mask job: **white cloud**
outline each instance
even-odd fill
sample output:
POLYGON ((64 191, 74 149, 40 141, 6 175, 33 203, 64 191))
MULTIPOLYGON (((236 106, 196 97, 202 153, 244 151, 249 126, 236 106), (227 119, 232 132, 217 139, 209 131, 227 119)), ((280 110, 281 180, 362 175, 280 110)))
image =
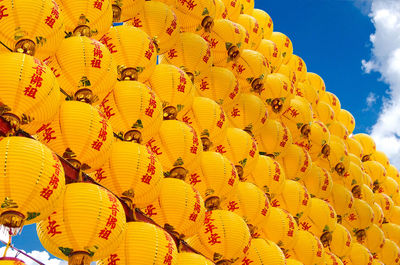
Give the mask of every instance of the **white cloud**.
MULTIPOLYGON (((51 258, 48 252, 44 251, 33 251, 29 253, 27 253, 27 254, 32 257, 46 265, 66 265, 69 263, 55 258, 51 258)), ((36 262, 21 254, 20 253, 17 257, 17 258, 25 262, 26 265, 39 265, 36 262)), ((15 257, 17 254, 17 252, 11 249, 10 248, 7 252, 7 257, 15 257)), ((5 247, 1 247, 3 248, 0 248, 0 252, 1 256, 4 253, 5 247)))
MULTIPOLYGON (((372 127, 371 134, 375 140, 377 145, 377 149, 384 151, 389 157, 393 164, 400 168, 400 134, 400 39, 400 1, 396 0, 372 0, 370 12, 370 16, 376 30, 370 38, 373 45, 372 52, 372 57, 370 61, 362 60, 362 69, 367 73, 375 71, 380 73, 383 81, 387 83, 390 87, 389 91, 386 91, 388 98, 383 98, 383 107, 376 124, 372 127)), ((370 102, 374 99, 371 97, 370 102)), ((369 101, 367 100, 367 106, 369 101)))
POLYGON ((374 93, 372 92, 371 91, 366 99, 367 108, 363 110, 367 110, 373 107, 373 106, 377 101, 377 95, 374 93))

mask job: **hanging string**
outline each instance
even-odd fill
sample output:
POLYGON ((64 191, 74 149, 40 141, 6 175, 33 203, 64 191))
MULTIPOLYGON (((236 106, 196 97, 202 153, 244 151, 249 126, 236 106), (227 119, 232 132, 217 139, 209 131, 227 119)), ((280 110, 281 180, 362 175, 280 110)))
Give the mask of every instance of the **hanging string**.
POLYGON ((12 239, 12 234, 10 229, 9 234, 9 239, 4 252, 3 257, 6 257, 7 252, 11 245, 12 239))
POLYGON ((11 52, 12 52, 14 51, 7 46, 1 41, 0 40, 0 44, 10 51, 11 52))

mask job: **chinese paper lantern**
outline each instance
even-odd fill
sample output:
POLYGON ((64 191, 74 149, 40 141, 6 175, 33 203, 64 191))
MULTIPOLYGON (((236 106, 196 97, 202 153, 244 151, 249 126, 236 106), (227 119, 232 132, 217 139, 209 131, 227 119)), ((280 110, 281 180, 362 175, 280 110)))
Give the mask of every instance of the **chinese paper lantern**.
POLYGON ((356 186, 359 186, 358 190, 359 188, 360 190, 360 186, 364 184, 364 175, 362 170, 359 166, 352 162, 350 162, 348 170, 343 176, 343 178, 339 179, 337 182, 342 184, 348 189, 353 192, 353 188, 356 188, 356 186))
POLYGON ((252 13, 254 9, 254 0, 239 0, 241 4, 242 8, 241 6, 241 13, 244 14, 252 14, 252 13))
POLYGON ((185 180, 201 193, 200 194, 205 201, 205 205, 207 209, 219 209, 221 203, 235 191, 239 181, 235 166, 224 156, 219 153, 213 152, 202 152, 199 158, 198 167, 191 172, 190 176, 185 180))
POLYGON ((336 116, 338 120, 338 121, 342 123, 346 128, 349 132, 349 134, 353 133, 355 126, 355 120, 352 114, 348 111, 344 109, 341 109, 339 113, 338 112, 336 116))
POLYGON ((361 144, 356 140, 352 137, 348 137, 345 142, 349 153, 353 154, 360 159, 364 158, 363 157, 363 150, 361 144))
POLYGON ((368 185, 364 184, 363 184, 359 187, 361 187, 361 191, 360 195, 362 196, 358 196, 357 192, 353 190, 354 197, 356 197, 365 201, 371 206, 374 204, 374 194, 372 190, 370 189, 368 185))
POLYGON ((388 176, 387 178, 382 184, 379 190, 378 191, 386 194, 390 197, 392 198, 397 194, 399 193, 399 184, 392 178, 388 176))
POLYGON ((214 65, 219 66, 225 66, 228 62, 233 61, 239 56, 241 52, 244 48, 244 43, 246 36, 246 29, 242 26, 229 20, 225 19, 219 19, 214 22, 213 28, 210 32, 206 31, 202 32, 201 35, 208 43, 211 49, 213 55, 213 59, 214 65))
POLYGON ((296 73, 295 71, 286 64, 281 64, 280 68, 277 71, 277 73, 279 73, 287 77, 294 86, 296 87, 299 81, 297 78, 296 73))
POLYGON ((287 211, 296 218, 300 219, 299 218, 304 215, 307 215, 310 209, 311 201, 310 202, 311 197, 306 188, 297 181, 290 180, 286 180, 284 187, 281 194, 277 195, 271 202, 272 206, 281 208, 287 211))
POLYGON ((362 163, 361 159, 357 156, 351 153, 349 153, 350 162, 354 163, 355 164, 361 168, 362 168, 362 163))
POLYGON ((303 137, 297 140, 295 144, 301 147, 308 152, 312 160, 316 160, 321 156, 326 156, 330 149, 329 145, 330 139, 330 133, 328 129, 322 122, 314 120, 310 123, 308 137, 303 137))
POLYGON ((228 118, 230 122, 233 126, 244 130, 249 133, 253 136, 259 132, 263 129, 268 117, 268 113, 267 109, 262 100, 258 97, 252 94, 246 93, 240 94, 231 108, 225 108, 228 118))
POLYGON ((192 107, 187 113, 183 114, 182 121, 188 124, 194 128, 196 132, 200 133, 200 137, 202 141, 204 151, 208 151, 213 144, 214 141, 218 142, 221 138, 225 136, 227 124, 226 116, 221 106, 214 101, 208 98, 202 97, 195 97, 193 103, 192 107))
POLYGON ((215 2, 216 8, 215 19, 228 19, 228 12, 226 7, 225 6, 224 2, 221 0, 216 0, 215 2))
POLYGON ((392 211, 391 214, 390 218, 390 222, 395 224, 400 225, 400 206, 396 205, 397 206, 394 206, 392 211))
POLYGON ((271 35, 270 40, 274 42, 282 52, 283 62, 285 64, 287 64, 289 61, 293 53, 293 46, 291 41, 285 34, 278 32, 273 32, 271 35))
POLYGON ((114 88, 102 101, 98 106, 101 112, 103 112, 112 125, 113 131, 122 137, 125 141, 133 141, 139 143, 146 142, 157 133, 161 125, 163 119, 162 104, 158 96, 147 86, 137 81, 119 81, 114 88), (135 105, 135 109, 131 107, 135 105))
POLYGON ((268 61, 271 68, 271 72, 273 73, 277 71, 280 67, 282 63, 283 58, 282 57, 281 51, 280 51, 275 43, 267 39, 262 39, 256 51, 260 52, 268 61))
POLYGON ((144 82, 148 79, 155 69, 157 57, 157 51, 153 41, 147 34, 147 33, 138 28, 124 24, 123 26, 113 27, 100 38, 100 42, 104 44, 109 50, 115 60, 118 72, 118 78, 120 81, 127 80, 132 80, 144 82))
POLYGON ((213 265, 215 264, 201 255, 193 253, 187 252, 182 252, 178 254, 178 265, 183 265, 187 264, 196 265, 213 265))
POLYGON ((328 126, 333 122, 335 118, 335 114, 333 110, 329 104, 325 102, 319 102, 313 110, 314 119, 319 120, 325 124, 327 126, 328 126))
POLYGON ((263 31, 258 22, 257 19, 250 15, 246 14, 241 14, 238 19, 237 23, 241 24, 247 31, 249 34, 249 42, 247 45, 245 42, 244 47, 245 49, 249 49, 256 50, 258 47, 262 39, 263 35, 263 31))
POLYGON ((240 93, 240 87, 238 82, 236 78, 233 73, 229 70, 225 68, 221 67, 211 67, 209 72, 202 78, 195 83, 196 89, 199 96, 207 97, 213 100, 225 108, 229 108, 240 93))
POLYGON ((241 12, 241 7, 240 0, 221 0, 224 2, 226 9, 227 7, 228 16, 229 20, 236 22, 241 12))
POLYGON ((385 236, 383 231, 375 224, 374 224, 369 227, 369 228, 365 233, 365 239, 363 235, 361 238, 357 238, 359 243, 361 243, 366 247, 368 248, 371 253, 379 253, 382 249, 382 248, 385 243, 385 236))
POLYGON ((215 3, 213 0, 195 0, 183 2, 177 0, 175 5, 174 10, 181 24, 181 31, 188 32, 197 32, 203 29, 206 30, 211 30, 212 28, 216 10, 215 3))
POLYGON ((385 168, 387 170, 390 165, 390 162, 387 156, 384 152, 376 150, 370 157, 370 160, 376 161, 382 164, 385 168))
POLYGON ((374 212, 374 224, 381 226, 384 220, 384 216, 385 218, 382 208, 377 203, 373 203, 372 206, 371 206, 374 212))
POLYGON ((290 131, 282 122, 275 120, 271 119, 267 119, 263 128, 255 137, 257 142, 259 146, 260 151, 266 153, 264 154, 270 155, 276 158, 285 156, 287 150, 292 142, 292 139, 290 131))
POLYGON ((368 135, 363 133, 361 133, 353 135, 353 138, 360 143, 363 149, 363 155, 362 162, 370 160, 370 156, 376 151, 376 145, 374 141, 371 136, 368 135))
POLYGON ((291 254, 290 256, 306 264, 316 264, 321 265, 325 264, 325 252, 322 243, 314 235, 307 231, 299 230, 298 233, 298 237, 296 242, 292 249, 288 252, 291 254))
POLYGON ((372 262, 372 265, 384 265, 384 263, 383 263, 379 260, 374 258, 372 262))
POLYGON ((287 64, 290 68, 296 72, 296 77, 298 81, 299 82, 303 82, 307 81, 307 69, 306 65, 304 61, 301 57, 298 56, 293 54, 287 64))
POLYGON ((371 178, 373 182, 374 186, 374 191, 379 189, 380 186, 385 182, 387 178, 386 169, 379 162, 375 161, 366 161, 362 163, 365 171, 371 178))
POLYGON ((64 12, 61 11, 61 7, 54 1, 48 0, 40 2, 33 0, 28 1, 16 2, 10 0, 2 1, 0 25, 0 37, 5 46, 14 51, 37 57, 43 59, 54 54, 64 37, 64 29, 65 25, 64 16, 64 12))
POLYGON ((49 149, 44 145, 37 141, 23 137, 7 137, 0 141, 2 168, 4 175, 0 182, 0 197, 2 198, 0 212, 0 226, 7 227, 11 236, 20 231, 23 225, 37 222, 47 217, 47 209, 54 206, 63 194, 65 187, 64 170, 57 156, 49 149), (20 167, 23 160, 24 166, 20 167))
POLYGON ((350 252, 347 257, 351 262, 353 264, 365 265, 369 265, 372 264, 373 260, 373 257, 369 250, 367 248, 360 244, 355 242, 353 242, 350 252))
POLYGON ((331 194, 327 200, 327 202, 331 204, 334 208, 336 212, 339 216, 343 217, 349 213, 353 206, 354 200, 354 198, 351 192, 346 188, 342 185, 335 183, 333 183, 331 194))
POLYGON ((316 108, 318 103, 319 103, 319 95, 317 91, 311 84, 307 79, 306 81, 298 83, 298 87, 302 90, 303 97, 307 99, 314 109, 316 108))
POLYGON ((323 95, 325 96, 320 97, 320 100, 327 103, 331 106, 334 111, 336 115, 339 115, 341 109, 341 105, 339 100, 337 96, 334 94, 330 92, 326 91, 327 92, 323 95))
POLYGON ((180 26, 179 22, 175 14, 170 7, 163 3, 155 1, 145 1, 144 4, 143 9, 133 16, 131 20, 126 23, 128 24, 141 29, 147 33, 152 39, 156 45, 157 50, 158 54, 162 54, 173 48, 179 38, 180 26), (146 19, 151 17, 151 20, 146 19))
POLYGON ((295 259, 287 258, 286 259, 286 264, 289 265, 303 265, 303 263, 295 259))
POLYGON ((161 265, 166 263, 173 265, 177 265, 179 257, 178 250, 173 238, 168 233, 156 226, 148 223, 140 222, 128 222, 124 233, 125 237, 119 245, 118 249, 114 251, 106 257, 96 263, 99 265, 105 265, 112 264, 125 265, 137 263, 148 265, 152 264, 157 265, 161 265))
POLYGON ((107 159, 109 152, 114 141, 113 132, 111 127, 105 115, 98 110, 86 103, 73 101, 65 101, 61 106, 58 113, 52 122, 45 123, 36 131, 38 139, 43 143, 50 147, 53 151, 61 155, 76 167, 87 172, 92 172, 101 167, 107 159))
POLYGON ((112 3, 113 18, 113 22, 126 21, 133 18, 137 12, 142 10, 145 3, 145 0, 135 0, 131 1, 123 0, 113 0, 112 3))
POLYGON ((241 88, 243 92, 253 92, 259 94, 263 91, 264 87, 265 77, 269 74, 270 70, 269 65, 264 56, 260 53, 252 50, 244 49, 240 54, 235 61, 231 61, 227 66, 228 69, 232 70, 239 82, 241 88))
POLYGON ((354 203, 352 208, 347 216, 343 217, 343 225, 353 234, 357 236, 361 233, 369 228, 373 224, 374 214, 372 209, 365 201, 358 199, 354 199, 354 203))
POLYGON ((76 0, 72 1, 68 0, 59 0, 65 15, 65 29, 67 37, 72 36, 83 36, 92 37, 98 39, 105 33, 108 31, 112 24, 113 18, 113 10, 111 0, 93 0, 89 3, 84 0, 76 0))
POLYGON ((386 172, 387 170, 387 175, 391 177, 397 181, 395 182, 398 182, 399 184, 400 175, 397 169, 394 165, 390 164, 388 168, 387 166, 386 172))
POLYGON ((274 28, 272 19, 271 19, 270 15, 263 10, 259 9, 254 9, 251 15, 257 20, 261 28, 263 35, 262 33, 262 38, 268 40, 271 36, 274 28))
POLYGON ((3 257, 1 258, 0 259, 0 264, 5 265, 24 265, 26 264, 22 261, 16 258, 8 257, 3 257))
POLYGON ((385 237, 393 241, 397 244, 399 244, 400 240, 400 226, 396 224, 392 223, 386 223, 381 225, 381 228, 385 235, 385 237))
POLYGON ((273 198, 281 193, 284 187, 285 179, 285 173, 283 169, 279 163, 270 157, 262 155, 261 154, 255 167, 248 177, 248 182, 252 182, 265 192, 269 198, 273 199, 273 198))
POLYGON ((93 179, 120 197, 128 200, 135 205, 142 207, 154 201, 157 197, 161 188, 161 181, 163 178, 163 170, 161 165, 154 154, 149 149, 142 145, 136 143, 124 142, 116 142, 113 145, 106 163, 92 174, 93 179))
POLYGON ((343 257, 348 255, 351 249, 352 242, 352 238, 349 231, 342 225, 340 224, 336 224, 336 228, 335 229, 332 233, 332 240, 330 243, 329 249, 337 256, 339 257, 343 257))
POLYGON ((345 141, 348 138, 349 134, 348 130, 346 128, 342 123, 337 121, 333 121, 328 127, 331 134, 332 135, 334 135, 345 141))
POLYGON ((343 265, 343 263, 339 257, 338 257, 334 254, 330 252, 326 251, 325 252, 325 259, 326 265, 343 265))
POLYGON ((60 85, 67 94, 75 100, 89 103, 93 103, 107 95, 111 90, 115 84, 117 76, 115 61, 107 47, 98 41, 85 37, 78 36, 65 39, 61 43, 54 57, 50 57, 46 62, 52 69, 57 78, 60 85))
POLYGON ((286 265, 285 257, 282 251, 276 244, 271 241, 259 238, 252 239, 251 245, 247 255, 241 259, 236 262, 241 265, 246 264, 251 264, 249 263, 260 265, 264 264, 279 265, 286 265))
POLYGON ((238 259, 246 255, 249 249, 251 241, 249 230, 244 220, 236 214, 225 210, 214 210, 206 213, 204 224, 199 233, 199 239, 205 251, 204 255, 218 264, 228 261, 238 259))
POLYGON ((377 254, 378 259, 382 261, 385 264, 399 264, 400 262, 400 250, 397 244, 391 240, 390 239, 386 239, 381 251, 377 254))
POLYGON ((182 70, 174 65, 164 64, 158 64, 149 79, 148 83, 161 100, 164 113, 164 119, 171 120, 175 119, 183 113, 189 111, 193 103, 194 91, 194 87, 188 75, 182 70))
POLYGON ((37 226, 37 232, 42 245, 53 255, 59 258, 69 261, 69 264, 80 264, 89 265, 91 261, 101 259, 106 257, 117 249, 118 243, 122 238, 126 225, 126 220, 122 205, 112 193, 97 185, 86 183, 75 183, 67 185, 65 192, 60 200, 59 204, 54 208, 54 212, 45 220, 41 221, 37 226))
POLYGON ((174 65, 180 68, 184 71, 194 80, 197 78, 202 78, 202 76, 208 72, 213 62, 213 58, 210 46, 202 37, 198 35, 193 33, 186 32, 180 34, 179 39, 175 46, 164 54, 160 56, 161 62, 174 65))
POLYGON ((314 88, 321 97, 324 93, 325 93, 326 89, 324 81, 319 75, 311 72, 308 72, 307 75, 308 80, 310 83, 314 88))
POLYGON ((277 244, 280 248, 289 249, 296 243, 297 239, 298 231, 298 227, 296 222, 292 215, 286 211, 280 208, 274 207, 270 207, 268 217, 261 227, 263 233, 267 239, 272 241, 277 244))
POLYGON ((310 157, 308 153, 300 147, 292 143, 288 148, 286 154, 282 157, 278 157, 278 161, 282 166, 284 168, 287 179, 296 180, 294 181, 302 180, 311 168, 312 162, 310 157))
POLYGON ((385 216, 385 217, 387 216, 389 218, 391 214, 391 212, 394 206, 394 202, 393 201, 389 196, 384 193, 375 193, 374 196, 374 200, 382 209, 385 216))
POLYGON ((219 143, 217 143, 213 149, 217 152, 222 154, 228 158, 235 166, 238 172, 239 178, 244 181, 248 175, 249 175, 256 165, 259 155, 258 147, 255 139, 251 137, 248 133, 240 129, 236 128, 228 128, 225 139, 219 143))
POLYGON ((157 156, 163 167, 164 173, 170 177, 185 179, 187 173, 195 167, 198 159, 203 149, 202 144, 195 130, 184 122, 173 120, 166 120, 168 121, 163 121, 158 134, 149 140, 146 144, 157 156))
POLYGON ((1 55, 0 74, 2 81, 0 85, 0 99, 1 103, 0 110, 0 116, 9 122, 14 129, 22 128, 33 134, 40 128, 41 123, 50 120, 57 112, 60 102, 60 92, 58 82, 50 69, 39 60, 24 54, 9 53, 1 55))
POLYGON ((309 171, 304 177, 302 181, 310 194, 321 199, 327 199, 331 193, 333 185, 333 181, 328 171, 318 166, 314 163, 313 163, 310 170, 309 171))

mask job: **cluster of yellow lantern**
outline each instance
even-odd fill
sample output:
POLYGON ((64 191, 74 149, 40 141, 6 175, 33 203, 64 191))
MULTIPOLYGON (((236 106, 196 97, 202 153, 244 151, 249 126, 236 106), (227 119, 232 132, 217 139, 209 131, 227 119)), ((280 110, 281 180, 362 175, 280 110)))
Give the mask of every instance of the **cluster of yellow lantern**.
MULTIPOLYGON (((0 0, 0 78, 0 118, 10 123, 12 130, 0 137, 0 155, 5 179, 0 180, 0 224, 15 234, 26 224, 38 222, 37 231, 42 244, 54 255, 77 265, 87 265, 93 261, 103 264, 210 264, 224 265, 275 264, 398 264, 400 260, 400 174, 384 153, 376 149, 374 140, 368 134, 353 134, 356 120, 341 104, 337 96, 326 90, 324 80, 318 75, 307 71, 306 61, 294 53, 293 44, 287 35, 274 31, 273 20, 264 10, 255 9, 253 0, 165 0, 155 1, 133 0, 64 0, 22 1, 0 0), (65 184, 64 171, 57 154, 79 170, 89 173, 93 183, 65 184), (121 202, 133 213, 141 211, 158 225, 137 221, 127 222, 121 202), (23 129, 38 140, 8 136, 23 129), (197 253, 186 252, 190 245, 197 253), (125 24, 111 27, 113 21, 125 24)), ((0 264, 13 264, 14 259, 0 258, 0 264)), ((82 172, 75 182, 83 182, 82 172)))

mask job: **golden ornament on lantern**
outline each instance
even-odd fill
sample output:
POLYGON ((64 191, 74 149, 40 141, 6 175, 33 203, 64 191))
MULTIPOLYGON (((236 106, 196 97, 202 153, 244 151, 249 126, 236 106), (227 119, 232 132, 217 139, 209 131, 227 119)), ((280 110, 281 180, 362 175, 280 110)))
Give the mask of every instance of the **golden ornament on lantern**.
POLYGON ((239 1, 241 5, 241 13, 244 14, 252 14, 252 13, 254 9, 255 1, 253 0, 239 0, 239 1))
POLYGON ((203 30, 201 29, 208 31, 212 29, 216 11, 215 1, 211 0, 195 0, 191 1, 177 1, 174 7, 174 11, 181 25, 181 32, 197 32, 203 30))
POLYGON ((374 187, 374 191, 378 190, 381 185, 385 182, 387 178, 386 169, 384 168, 382 164, 376 161, 364 161, 363 164, 364 171, 370 176, 373 182, 374 187))
POLYGON ((63 166, 56 155, 47 147, 39 142, 25 137, 7 137, 0 140, 0 151, 2 163, 2 170, 4 174, 0 181, 0 196, 1 200, 0 217, 0 225, 8 229, 10 235, 14 235, 20 231, 24 225, 34 223, 47 218, 48 208, 53 208, 62 195, 65 189, 65 179, 63 166), (23 167, 20 166, 23 162, 23 167))
POLYGON ((61 87, 69 96, 75 100, 85 102, 91 104, 105 97, 111 91, 115 84, 117 79, 117 73, 115 61, 107 47, 98 41, 85 37, 78 36, 65 39, 61 43, 59 48, 54 56, 49 58, 46 62, 55 74, 61 87))
POLYGON ((36 132, 38 140, 50 147, 55 152, 59 154, 65 159, 81 170, 88 172, 92 172, 101 167, 107 159, 109 152, 114 141, 113 131, 105 115, 95 108, 86 103, 74 101, 65 101, 61 106, 54 120, 48 123, 44 123, 36 132))
MULTIPOLYGON (((131 16, 130 20, 126 22, 127 25, 131 25, 135 27, 139 28, 148 34, 152 39, 156 45, 157 50, 158 54, 162 54, 173 48, 179 38, 180 28, 180 24, 178 18, 169 6, 163 3, 155 1, 143 1, 144 3, 142 9, 137 9, 136 13, 131 16), (151 17, 151 20, 147 19, 151 17)), ((137 0, 133 2, 137 2, 137 0)))
POLYGON ((226 137, 221 142, 214 145, 213 150, 226 156, 235 166, 237 170, 240 180, 244 181, 246 178, 252 171, 255 167, 259 157, 259 153, 257 144, 254 138, 251 137, 248 133, 243 130, 236 128, 228 128, 226 133, 226 137))
POLYGON ((400 240, 400 226, 396 224, 392 223, 386 223, 381 225, 381 228, 385 235, 385 237, 393 241, 397 244, 399 244, 400 240))
POLYGON ((118 80, 123 81, 131 80, 144 82, 148 79, 155 69, 157 58, 157 49, 153 41, 146 32, 138 28, 128 25, 121 25, 123 26, 113 27, 100 38, 100 42, 104 44, 109 50, 115 60, 115 63, 117 67, 118 75, 118 80))
POLYGON ((284 157, 288 149, 292 142, 292 137, 290 131, 282 122, 275 120, 267 119, 264 125, 262 130, 260 130, 258 134, 256 134, 255 138, 259 146, 260 151, 265 153, 267 155, 276 158, 280 157, 284 157))
POLYGON ((163 116, 165 120, 174 120, 182 116, 182 113, 186 113, 192 107, 194 94, 195 90, 192 82, 187 74, 181 69, 173 65, 165 64, 158 64, 149 79, 148 83, 152 89, 159 97, 162 103, 163 111, 163 116))
POLYGON ((332 121, 334 122, 330 123, 328 127, 331 135, 334 135, 345 141, 348 138, 349 134, 348 130, 346 128, 342 123, 337 121, 332 121))
POLYGON ((354 203, 352 208, 347 216, 343 217, 343 221, 342 223, 353 235, 357 237, 362 236, 365 232, 373 223, 374 217, 374 213, 372 208, 365 201, 358 199, 354 199, 354 203))
POLYGON ((216 0, 215 3, 216 8, 215 19, 228 19, 228 12, 226 7, 225 6, 224 2, 221 0, 216 0))
POLYGON ((207 97, 213 100, 225 108, 229 108, 234 102, 240 93, 241 91, 239 83, 233 73, 229 70, 225 68, 221 67, 211 67, 209 72, 200 79, 196 80, 195 87, 196 85, 197 94, 200 96, 207 97))
POLYGON ((89 265, 91 261, 99 260, 108 256, 118 248, 118 243, 123 237, 124 231, 126 227, 126 219, 122 205, 112 193, 97 185, 86 183, 74 183, 68 185, 59 203, 54 209, 53 213, 45 220, 41 221, 37 226, 37 230, 38 236, 43 246, 53 255, 59 258, 69 261, 69 264, 76 265, 89 265))
POLYGON ((244 48, 244 43, 246 36, 246 29, 242 26, 229 20, 225 19, 219 19, 214 22, 214 28, 210 31, 205 31, 200 34, 208 43, 211 49, 213 55, 213 59, 214 65, 219 66, 225 66, 228 62, 236 60, 236 59, 244 48))
POLYGON ((332 240, 331 240, 329 248, 336 256, 341 257, 348 255, 351 249, 352 242, 352 238, 350 233, 344 226, 340 224, 336 224, 336 228, 335 229, 332 233, 332 240))
POLYGON ((220 208, 220 204, 228 198, 236 190, 238 183, 238 175, 235 167, 226 157, 219 153, 213 152, 202 152, 198 161, 199 166, 191 172, 189 178, 186 179, 186 182, 193 186, 200 194, 205 201, 205 207, 209 210, 215 210, 220 208))
POLYGON ((313 110, 313 113, 314 119, 318 120, 322 122, 327 126, 329 126, 335 119, 335 115, 334 111, 328 103, 324 102, 319 102, 313 110))
POLYGON ((241 7, 240 0, 221 0, 224 2, 225 6, 227 9, 227 18, 232 21, 235 22, 236 22, 241 12, 241 7))
POLYGON ((89 2, 85 0, 59 0, 65 15, 65 29, 66 37, 75 36, 81 36, 92 37, 98 39, 112 27, 113 15, 112 0, 92 0, 89 2))
POLYGON ((203 256, 195 253, 185 252, 180 252, 178 255, 178 261, 177 265, 184 265, 188 264, 195 265, 214 265, 214 263, 203 256))
MULTIPOLYGON (((370 251, 364 246, 359 243, 353 242, 350 252, 345 258, 350 260, 351 264, 364 265, 368 265, 372 264, 373 260, 373 257, 370 251)), ((343 257, 342 260, 344 260, 343 257)))
POLYGON ((300 82, 306 82, 307 80, 307 67, 304 61, 301 57, 298 56, 293 54, 287 64, 294 72, 295 70, 297 81, 300 82))
POLYGON ((379 253, 382 249, 382 248, 385 243, 385 235, 383 231, 375 224, 374 224, 370 226, 368 230, 366 230, 365 235, 361 236, 357 238, 358 242, 362 244, 369 249, 371 253, 379 253))
POLYGON ((34 134, 40 127, 42 123, 52 119, 56 114, 60 104, 61 96, 59 85, 51 69, 44 64, 39 60, 35 58, 24 54, 8 53, 1 54, 0 77, 2 81, 0 85, 0 117, 8 121, 13 129, 17 130, 21 127, 29 133, 34 134))
POLYGON ((269 214, 267 219, 260 228, 261 228, 266 239, 270 240, 277 244, 280 248, 289 249, 294 245, 297 240, 298 231, 298 227, 296 222, 292 215, 286 211, 280 208, 274 207, 270 207, 269 214))
POLYGON ((253 183, 265 192, 267 196, 271 199, 278 195, 282 192, 286 178, 285 177, 285 173, 283 169, 279 163, 270 157, 262 155, 260 155, 255 167, 248 177, 247 181, 253 183))
POLYGON ((240 259, 234 264, 238 264, 242 265, 251 263, 257 265, 265 264, 278 265, 286 265, 285 257, 282 251, 274 242, 260 238, 253 238, 251 244, 250 248, 246 256, 240 259))
POLYGON ((276 72, 280 67, 282 63, 283 58, 281 52, 278 48, 278 47, 275 43, 271 41, 266 39, 262 39, 256 51, 260 52, 267 60, 269 62, 271 70, 272 73, 276 72))
POLYGON ((214 142, 218 142, 224 137, 225 137, 227 125, 227 119, 225 114, 221 106, 211 99, 203 97, 195 97, 193 103, 192 108, 186 113, 182 114, 182 121, 183 121, 194 128, 196 132, 200 133, 200 137, 203 144, 203 150, 207 151, 210 149, 214 142))
POLYGON ((283 63, 286 64, 288 63, 293 53, 293 45, 291 41, 285 34, 278 32, 273 32, 271 35, 271 37, 269 39, 275 43, 278 47, 280 51, 281 49, 283 59, 283 63))
POLYGON ((140 144, 128 142, 115 142, 112 147, 108 158, 104 165, 99 169, 92 173, 92 178, 98 183, 109 189, 112 192, 129 203, 139 207, 142 207, 154 201, 158 196, 162 185, 163 173, 163 169, 155 154, 148 148, 140 144))
POLYGON ((289 252, 290 257, 294 258, 304 263, 304 264, 308 264, 325 265, 325 252, 322 244, 319 239, 308 231, 299 230, 297 240, 294 246, 289 252))
POLYGON ((257 20, 257 19, 250 15, 246 14, 241 14, 238 19, 237 22, 238 23, 244 27, 247 31, 249 35, 249 42, 244 44, 244 48, 246 49, 250 49, 255 50, 257 49, 263 37, 263 32, 257 20))
POLYGON ((0 24, 0 36, 3 45, 14 52, 23 53, 43 59, 54 54, 64 37, 65 24, 64 17, 64 13, 56 2, 52 0, 47 0, 39 2, 34 0, 15 2, 10 0, 2 1, 0 24))
POLYGON ((268 63, 264 56, 260 53, 252 50, 244 49, 240 54, 235 61, 230 61, 226 67, 231 70, 235 75, 239 82, 242 91, 247 93, 249 92, 253 92, 256 94, 261 94, 264 89, 264 84, 266 76, 270 73, 270 68, 268 63))
POLYGON ((336 113, 336 116, 338 120, 339 121, 346 127, 350 135, 351 134, 352 134, 354 130, 355 126, 355 120, 352 114, 348 111, 344 109, 341 109, 339 113, 336 113))
POLYGON ((102 101, 97 107, 105 115, 112 125, 113 131, 126 141, 131 141, 139 143, 146 142, 157 133, 163 120, 162 102, 159 98, 148 86, 136 81, 118 81, 113 89, 102 101), (131 107, 135 105, 135 109, 131 107))
POLYGON ((372 138, 372 137, 368 135, 363 133, 359 133, 352 136, 354 139, 360 143, 363 149, 363 154, 362 161, 364 162, 370 160, 370 156, 376 151, 376 146, 375 142, 372 138))
POLYGON ((311 158, 307 152, 297 145, 294 144, 290 144, 285 155, 283 157, 279 156, 278 161, 282 166, 285 170, 286 178, 297 181, 302 180, 308 173, 311 168, 312 162, 311 158))
POLYGON ((0 259, 0 264, 3 265, 24 265, 26 264, 22 261, 16 258, 8 257, 3 257, 1 258, 0 259))
POLYGON ((400 249, 396 243, 389 239, 386 239, 381 251, 377 253, 377 255, 378 259, 382 261, 385 264, 394 264, 392 265, 400 264, 400 249))
POLYGON ((257 20, 261 28, 262 32, 262 38, 266 40, 267 40, 271 37, 273 30, 274 27, 273 22, 269 14, 264 11, 265 10, 258 9, 254 9, 251 15, 257 20))
POLYGON ((345 142, 347 148, 349 153, 354 155, 361 160, 363 157, 363 149, 360 143, 352 137, 348 137, 345 142))
POLYGON ((162 265, 166 260, 172 265, 177 265, 179 257, 178 250, 174 240, 167 232, 152 224, 141 222, 128 222, 124 234, 125 234, 124 238, 118 243, 119 247, 106 257, 96 263, 99 265, 107 265, 112 264, 125 265, 139 263, 145 265, 162 265))
POLYGON ((317 160, 321 156, 326 155, 329 149, 330 133, 328 129, 322 122, 314 120, 310 124, 309 129, 308 138, 304 137, 301 138, 296 141, 295 144, 301 147, 308 152, 312 159, 313 160, 317 160))
POLYGON ((311 195, 322 199, 326 199, 330 196, 332 189, 333 185, 333 181, 328 171, 318 166, 314 163, 313 163, 310 170, 309 170, 308 174, 306 174, 302 180, 302 181, 310 194, 311 195))
POLYGON ((334 208, 338 216, 343 217, 347 215, 351 210, 353 206, 354 202, 354 198, 351 192, 346 188, 342 185, 338 184, 334 182, 333 184, 331 193, 327 200, 327 202, 331 204, 334 208))
POLYGON ((125 0, 113 0, 112 3, 113 18, 113 22, 123 22, 132 19, 138 11, 142 11, 143 7, 145 3, 145 0, 135 0, 131 1, 125 0))

